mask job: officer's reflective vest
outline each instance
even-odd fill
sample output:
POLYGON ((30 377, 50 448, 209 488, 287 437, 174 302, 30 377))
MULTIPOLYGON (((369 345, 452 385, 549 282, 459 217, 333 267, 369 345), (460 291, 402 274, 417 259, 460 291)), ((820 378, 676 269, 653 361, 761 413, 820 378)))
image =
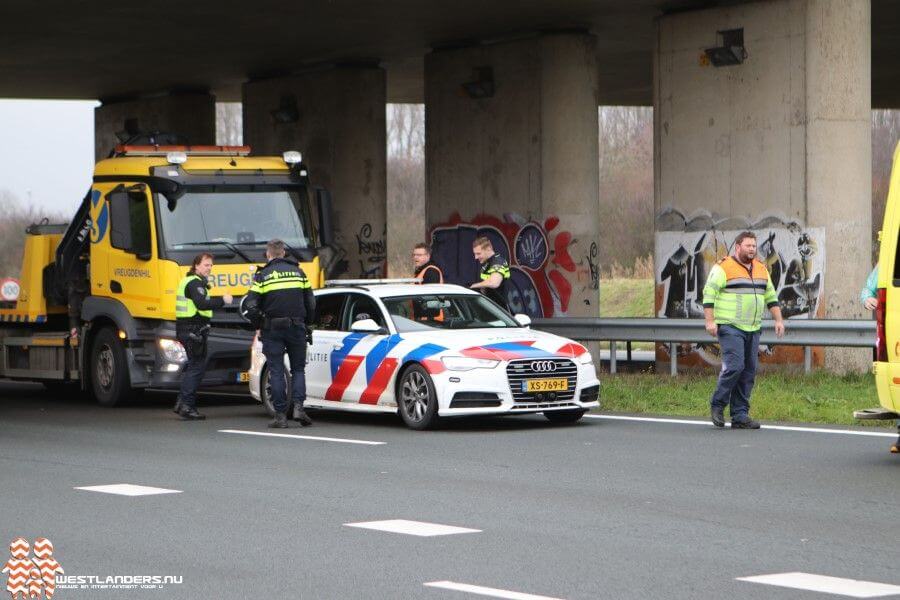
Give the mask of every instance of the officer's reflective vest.
MULTIPOLYGON (((192 299, 186 295, 186 288, 189 283, 194 280, 202 280, 197 274, 188 275, 181 280, 177 293, 176 300, 176 319, 187 319, 199 315, 206 318, 211 319, 213 315, 213 310, 198 310, 192 299)), ((208 290, 205 290, 206 298, 209 299, 209 295, 208 290)))

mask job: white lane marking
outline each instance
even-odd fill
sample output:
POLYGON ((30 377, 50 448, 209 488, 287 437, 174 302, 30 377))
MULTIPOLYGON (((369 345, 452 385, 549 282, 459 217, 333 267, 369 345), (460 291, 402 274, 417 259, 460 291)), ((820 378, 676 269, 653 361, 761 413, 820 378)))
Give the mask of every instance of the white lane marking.
POLYGON ((127 484, 112 484, 108 485, 77 487, 73 489, 127 496, 139 496, 165 494, 173 494, 182 493, 182 490, 176 490, 146 486, 127 484))
POLYGON ((308 440, 334 442, 343 443, 365 445, 385 445, 386 442, 338 438, 290 434, 263 432, 241 430, 223 429, 218 432, 226 433, 257 436, 287 438, 308 440))
POLYGON ((768 585, 847 596, 857 598, 872 598, 900 594, 900 586, 850 579, 826 576, 800 572, 785 573, 736 578, 737 580, 768 585))
POLYGON ((395 533, 425 537, 481 532, 481 530, 431 523, 399 519, 387 520, 366 522, 348 523, 343 524, 348 527, 352 527, 370 529, 395 533))
POLYGON ((514 600, 560 600, 562 599, 545 596, 512 591, 447 581, 435 581, 422 584, 425 586, 440 588, 481 595, 514 600))
MULTIPOLYGON (((898 435, 895 433, 821 428, 792 426, 770 425, 763 424, 761 428, 766 429, 785 431, 793 431, 811 433, 821 433, 894 438, 898 435)), ((686 424, 713 427, 712 422, 694 420, 640 417, 636 417, 616 415, 596 415, 586 414, 586 418, 662 423, 686 424)))

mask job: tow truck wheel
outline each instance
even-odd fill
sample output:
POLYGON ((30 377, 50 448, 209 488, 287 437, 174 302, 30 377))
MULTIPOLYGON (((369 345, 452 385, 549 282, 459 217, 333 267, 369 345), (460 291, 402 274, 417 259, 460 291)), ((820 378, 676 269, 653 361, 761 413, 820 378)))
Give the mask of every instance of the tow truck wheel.
MULTIPOLYGON (((268 368, 265 367, 261 378, 260 393, 262 403, 269 416, 274 417, 275 411, 272 401, 271 374, 268 368)), ((287 415, 289 419, 292 417, 293 402, 290 396, 291 384, 289 375, 285 372, 285 385, 287 400, 287 415)))
POLYGON ((542 414, 552 423, 561 424, 574 423, 580 420, 587 410, 581 409, 573 409, 575 410, 546 411, 542 414))
POLYGON ((407 426, 415 430, 424 430, 434 427, 438 421, 438 404, 437 395, 431 378, 427 371, 420 365, 411 365, 401 375, 397 393, 398 407, 400 415, 407 426))
POLYGON ((114 406, 121 403, 128 397, 130 385, 125 349, 115 330, 107 327, 100 330, 93 341, 90 354, 91 384, 94 396, 98 403, 104 406, 114 406))

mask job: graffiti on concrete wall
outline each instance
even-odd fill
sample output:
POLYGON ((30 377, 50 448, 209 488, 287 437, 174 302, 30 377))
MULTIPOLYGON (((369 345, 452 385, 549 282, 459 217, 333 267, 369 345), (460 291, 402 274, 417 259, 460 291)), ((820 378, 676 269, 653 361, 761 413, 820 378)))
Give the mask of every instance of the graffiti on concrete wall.
POLYGON ((357 248, 359 257, 359 278, 377 278, 384 277, 386 273, 386 224, 380 235, 373 235, 373 226, 368 223, 364 223, 356 235, 357 248))
POLYGON ((485 236, 490 240, 496 252, 508 260, 511 267, 511 283, 508 302, 513 313, 523 313, 535 318, 567 315, 576 297, 584 290, 597 290, 599 283, 599 268, 596 263, 596 245, 584 250, 571 232, 563 229, 557 217, 548 217, 542 221, 531 220, 514 213, 505 213, 502 218, 483 214, 465 222, 458 213, 453 213, 446 222, 432 226, 430 235, 434 259, 442 268, 447 282, 468 286, 479 279, 479 268, 472 255, 472 243, 478 237, 485 236))
MULTIPOLYGON (((756 232, 758 248, 757 257, 768 269, 785 318, 814 318, 820 310, 824 280, 825 244, 823 228, 809 228, 796 221, 776 216, 766 216, 753 222, 739 218, 715 219, 706 212, 686 219, 677 211, 670 209, 658 215, 655 249, 657 316, 671 318, 703 318, 703 288, 710 270, 717 261, 731 253, 735 237, 743 230, 756 232)), ((708 351, 693 347, 708 362, 718 362, 708 351)))

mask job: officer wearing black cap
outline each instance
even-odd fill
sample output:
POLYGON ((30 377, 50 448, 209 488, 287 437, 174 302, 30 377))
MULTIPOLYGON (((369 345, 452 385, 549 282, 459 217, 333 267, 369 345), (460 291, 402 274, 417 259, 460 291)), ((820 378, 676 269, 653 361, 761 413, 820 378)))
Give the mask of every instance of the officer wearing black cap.
POLYGON ((289 359, 291 376, 291 395, 293 403, 293 419, 305 426, 311 425, 312 421, 303 409, 306 393, 305 377, 306 347, 311 338, 311 323, 315 316, 315 302, 311 284, 297 262, 285 257, 285 243, 274 238, 267 243, 266 254, 268 262, 256 275, 252 286, 244 302, 246 312, 251 321, 257 321, 260 327, 260 336, 270 375, 275 420, 268 426, 274 428, 287 428, 287 402, 284 372, 284 356, 286 352, 289 359))

